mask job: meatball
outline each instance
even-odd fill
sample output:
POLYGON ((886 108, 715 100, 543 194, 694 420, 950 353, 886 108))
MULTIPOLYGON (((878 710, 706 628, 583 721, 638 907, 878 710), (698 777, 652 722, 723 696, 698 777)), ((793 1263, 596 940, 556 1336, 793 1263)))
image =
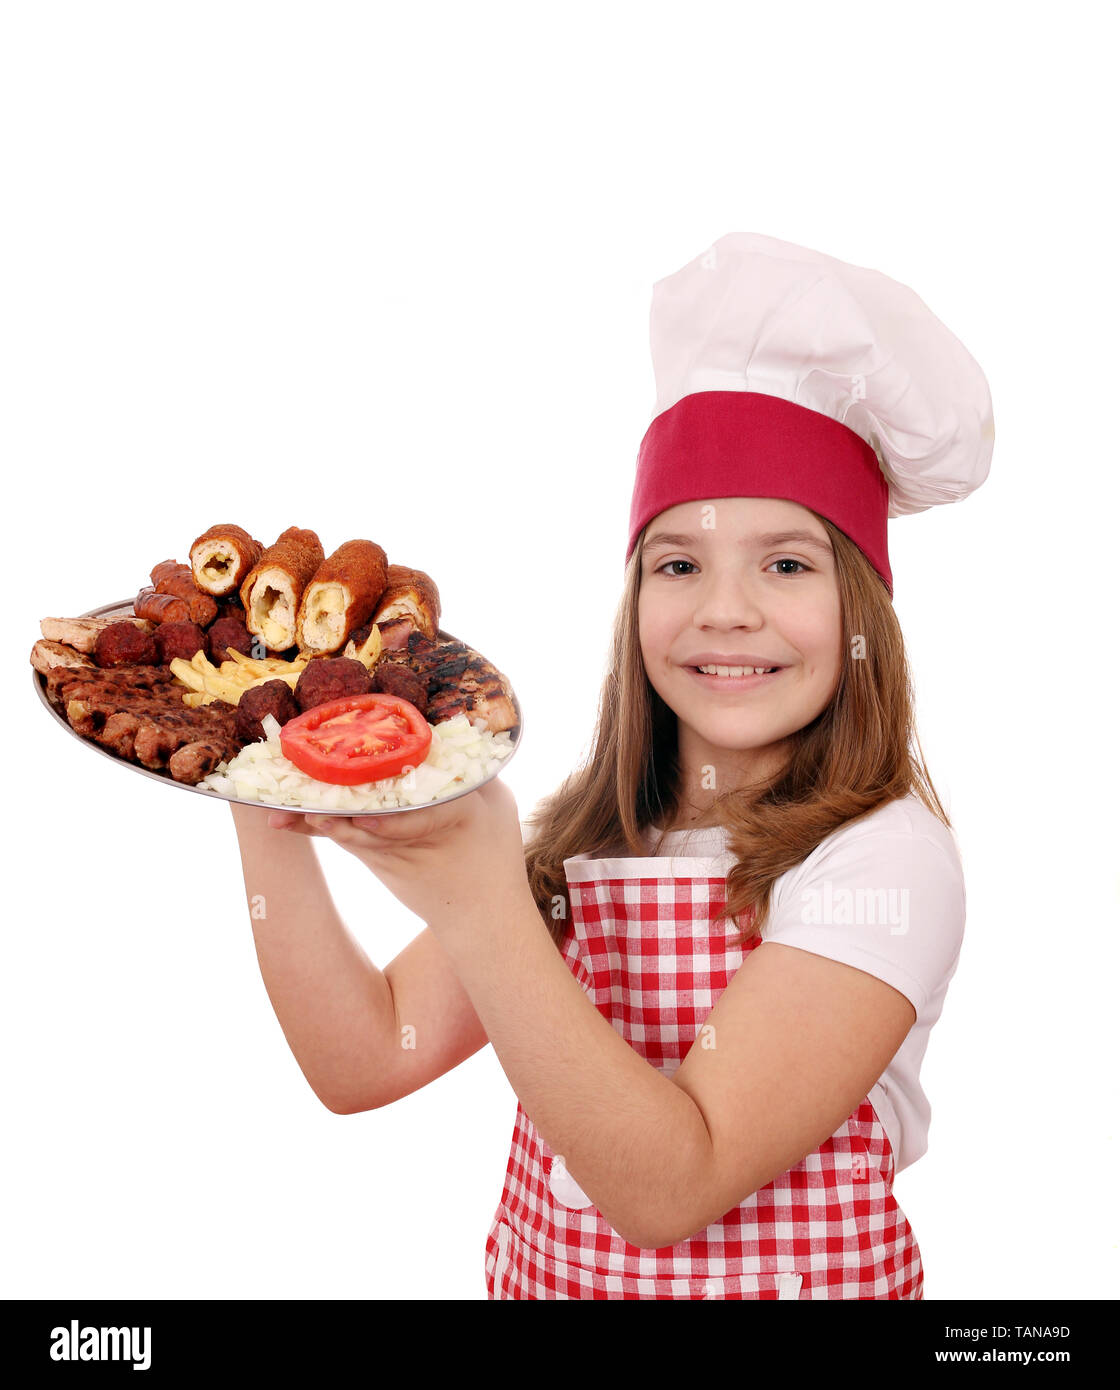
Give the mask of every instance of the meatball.
POLYGON ((265 715, 272 714, 281 726, 301 713, 289 685, 280 678, 247 689, 241 695, 236 708, 235 736, 244 743, 259 741, 266 738, 262 722, 265 715))
POLYGON ((108 625, 98 632, 95 643, 93 657, 97 666, 106 668, 135 664, 157 666, 160 660, 154 636, 128 620, 108 625))
POLYGON ((352 658, 317 657, 310 660, 302 672, 295 688, 295 697, 302 711, 330 701, 352 695, 369 693, 371 686, 370 673, 362 663, 352 658))
POLYGON ((217 618, 207 632, 210 661, 219 666, 224 661, 230 660, 226 648, 231 647, 247 657, 252 655, 253 638, 245 626, 243 619, 230 615, 217 618))
POLYGON ((381 660, 374 666, 373 674, 372 689, 394 695, 409 702, 417 708, 421 714, 426 716, 428 695, 427 682, 402 662, 390 660, 381 660))
POLYGON ((186 621, 161 623, 154 634, 160 662, 167 665, 175 658, 181 658, 189 662, 199 650, 207 652, 207 635, 197 623, 186 621))

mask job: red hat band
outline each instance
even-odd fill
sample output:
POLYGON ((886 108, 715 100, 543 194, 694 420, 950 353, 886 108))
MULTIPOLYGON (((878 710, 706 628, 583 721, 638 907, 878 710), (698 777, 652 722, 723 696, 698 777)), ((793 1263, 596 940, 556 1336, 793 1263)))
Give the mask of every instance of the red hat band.
POLYGON ((626 556, 628 562, 641 530, 655 515, 683 502, 723 497, 767 497, 794 501, 829 519, 860 548, 894 596, 887 550, 888 486, 873 448, 850 428, 815 410, 757 391, 700 391, 685 396, 650 422, 639 450, 626 556))

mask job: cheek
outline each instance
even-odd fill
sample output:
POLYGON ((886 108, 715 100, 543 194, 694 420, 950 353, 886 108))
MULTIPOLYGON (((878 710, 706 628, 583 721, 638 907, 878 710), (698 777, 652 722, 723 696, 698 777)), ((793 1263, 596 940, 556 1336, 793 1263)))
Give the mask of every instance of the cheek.
POLYGON ((638 618, 638 630, 640 651, 648 663, 664 653, 666 643, 666 627, 664 610, 658 610, 651 604, 643 604, 639 599, 638 618))
POLYGON ((842 635, 838 613, 821 616, 813 620, 808 620, 803 616, 801 622, 787 629, 794 644, 804 655, 808 666, 823 679, 830 678, 838 673, 842 657, 842 635))

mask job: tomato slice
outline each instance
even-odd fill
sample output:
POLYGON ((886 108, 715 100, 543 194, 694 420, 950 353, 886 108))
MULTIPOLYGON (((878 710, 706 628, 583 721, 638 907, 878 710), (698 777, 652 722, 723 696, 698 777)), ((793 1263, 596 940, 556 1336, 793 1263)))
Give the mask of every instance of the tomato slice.
POLYGON ((433 730, 413 703, 381 691, 345 697, 318 705, 282 725, 280 732, 282 753, 300 770, 322 782, 344 785, 355 785, 395 776, 409 766, 415 767, 424 761, 431 743, 433 730))

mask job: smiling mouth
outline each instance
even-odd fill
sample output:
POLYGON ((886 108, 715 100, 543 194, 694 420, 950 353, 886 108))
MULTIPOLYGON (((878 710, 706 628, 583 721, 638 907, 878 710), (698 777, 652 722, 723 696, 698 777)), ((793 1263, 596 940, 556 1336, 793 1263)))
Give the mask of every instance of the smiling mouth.
POLYGON ((763 668, 736 666, 705 665, 698 667, 694 666, 689 669, 705 675, 729 677, 743 677, 754 675, 772 674, 783 668, 779 667, 769 668, 763 668))

